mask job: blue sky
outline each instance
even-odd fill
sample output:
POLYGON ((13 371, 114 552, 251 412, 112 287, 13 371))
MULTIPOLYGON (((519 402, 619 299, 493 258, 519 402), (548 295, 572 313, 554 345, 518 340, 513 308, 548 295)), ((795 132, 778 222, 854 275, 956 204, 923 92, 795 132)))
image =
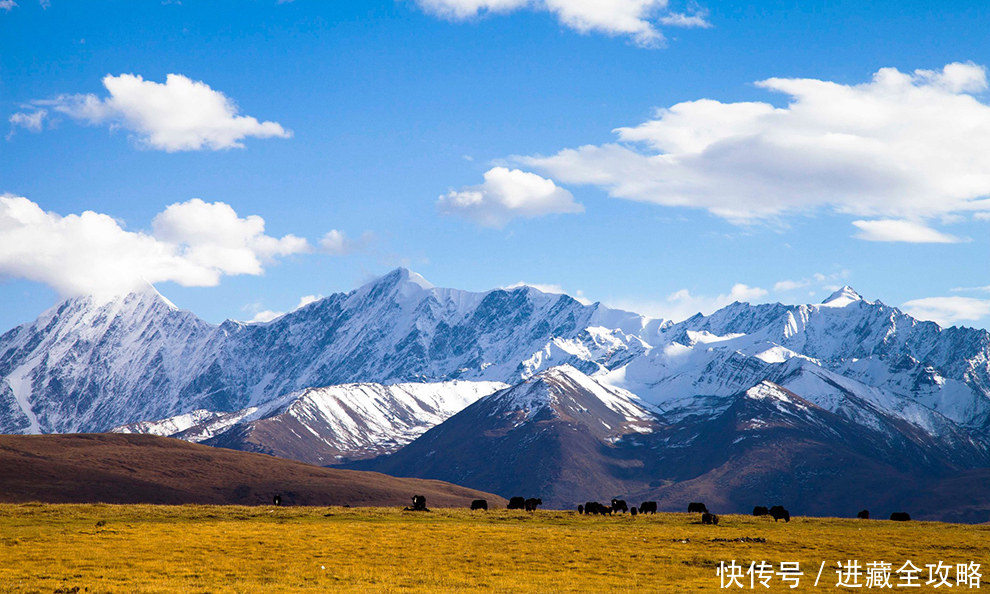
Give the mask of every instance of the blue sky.
POLYGON ((495 0, 443 0, 360 2, 74 2, 0 1, 0 111, 6 129, 0 143, 0 296, 0 331, 31 320, 62 296, 111 287, 140 274, 172 301, 212 322, 293 310, 304 296, 346 291, 397 266, 408 266, 437 285, 479 290, 525 282, 653 315, 680 318, 733 301, 819 302, 839 285, 943 323, 989 326, 990 121, 985 67, 990 65, 990 6, 985 2, 674 2, 626 0, 591 16, 559 2, 508 0, 472 15, 470 9, 495 0))

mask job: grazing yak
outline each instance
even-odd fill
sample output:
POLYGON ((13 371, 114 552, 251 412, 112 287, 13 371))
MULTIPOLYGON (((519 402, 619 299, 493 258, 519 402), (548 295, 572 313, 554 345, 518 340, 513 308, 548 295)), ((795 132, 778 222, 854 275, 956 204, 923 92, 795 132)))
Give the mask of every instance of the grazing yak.
POLYGON ((790 518, 789 512, 781 506, 777 505, 772 507, 768 510, 769 515, 773 517, 776 523, 779 519, 785 519, 785 522, 789 522, 790 518))
POLYGON ((477 500, 473 500, 470 507, 471 510, 483 510, 488 511, 488 505, 487 500, 483 499, 479 499, 477 500))
POLYGON ((586 514, 611 515, 613 511, 610 506, 605 506, 597 502, 587 502, 584 509, 586 514))
POLYGON ((756 516, 765 516, 769 514, 768 508, 764 506, 755 506, 751 515, 756 516))
POLYGON ((541 498, 529 498, 524 501, 524 510, 530 512, 535 511, 537 507, 543 503, 541 498))
POLYGON ((633 516, 636 516, 638 512, 638 510, 634 505, 633 507, 629 509, 629 513, 633 516))
POLYGON ((584 514, 585 509, 584 506, 585 505, 580 504, 577 506, 577 510, 579 514, 584 514))
POLYGON ((655 514, 657 513, 658 505, 656 501, 646 501, 641 503, 639 507, 639 513, 644 514, 648 513, 655 514))
POLYGON ((696 502, 691 502, 688 506, 688 513, 707 513, 709 511, 704 503, 696 502))
POLYGON ((895 512, 891 514, 890 519, 892 521, 910 521, 911 519, 909 514, 905 512, 895 512))
POLYGON ((525 508, 525 498, 519 496, 510 498, 507 508, 509 510, 520 510, 525 508))
POLYGON ((406 510, 413 511, 429 511, 426 505, 426 500, 425 496, 420 495, 412 496, 412 504, 413 504, 411 508, 405 508, 406 510))
POLYGON ((281 497, 279 494, 275 494, 273 498, 273 505, 276 506, 280 506, 281 504, 281 497))
POLYGON ((626 500, 616 499, 611 499, 611 506, 613 511, 617 513, 621 511, 624 512, 628 512, 629 510, 626 500))
POLYGON ((870 517, 869 511, 864 509, 865 510, 861 510, 857 515, 857 518, 862 519, 869 519, 870 517))
POLYGON ((719 517, 717 515, 706 512, 702 514, 702 524, 707 525, 717 525, 719 521, 719 517))

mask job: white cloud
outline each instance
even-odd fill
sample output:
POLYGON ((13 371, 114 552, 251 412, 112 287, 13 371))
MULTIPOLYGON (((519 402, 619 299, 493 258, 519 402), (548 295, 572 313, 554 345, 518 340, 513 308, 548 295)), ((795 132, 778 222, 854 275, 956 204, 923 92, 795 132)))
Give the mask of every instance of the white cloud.
POLYGON ((319 242, 321 251, 331 255, 344 255, 363 250, 374 240, 374 235, 370 232, 365 232, 359 239, 355 240, 348 238, 344 232, 334 229, 324 235, 319 242))
POLYGON ((711 28, 712 24, 707 19, 708 11, 700 9, 691 14, 679 13, 672 13, 662 16, 658 19, 660 23, 670 26, 675 26, 689 28, 711 28))
POLYGON ((990 285, 985 286, 973 287, 957 287, 950 290, 953 292, 969 292, 971 291, 986 292, 990 293, 990 285))
POLYGON ((256 313, 247 323, 263 323, 271 321, 282 316, 286 312, 281 312, 269 310, 264 310, 256 313))
POLYGON ((83 294, 108 295, 132 290, 144 280, 151 283, 170 281, 186 286, 215 286, 223 275, 258 275, 264 272, 263 264, 272 263, 277 257, 312 251, 307 241, 292 235, 276 238, 264 234, 264 220, 257 216, 239 217, 229 205, 222 203, 206 203, 197 199, 171 205, 153 219, 153 232, 129 232, 111 216, 90 211, 64 216, 45 211, 28 199, 7 194, 0 197, 0 276, 22 278, 47 284, 64 296, 83 294))
POLYGON ((39 132, 42 130, 43 122, 48 113, 46 109, 36 109, 30 112, 19 112, 10 116, 9 121, 12 127, 11 133, 7 136, 8 140, 13 134, 13 128, 21 127, 33 132, 39 132))
POLYGON ((561 151, 551 156, 515 157, 517 161, 566 184, 586 184, 601 187, 613 197, 670 206, 701 208, 735 223, 763 221, 794 213, 811 213, 822 208, 863 218, 878 217, 922 221, 954 214, 990 211, 990 105, 986 103, 987 75, 984 66, 954 63, 938 71, 919 70, 909 75, 892 68, 880 69, 867 84, 847 85, 822 80, 773 78, 755 83, 759 88, 786 94, 791 102, 781 109, 762 102, 724 103, 709 99, 684 102, 657 111, 655 118, 638 126, 616 129, 621 144, 589 145, 561 151))
POLYGON ((711 296, 700 296, 692 295, 688 289, 682 289, 667 296, 665 300, 655 301, 619 300, 610 301, 610 306, 658 318, 668 319, 677 322, 688 318, 698 313, 708 315, 734 302, 759 302, 769 293, 762 288, 749 286, 740 283, 734 285, 728 293, 711 296))
MULTIPOLYGON (((271 321, 282 316, 287 312, 270 310, 261 310, 256 312, 254 316, 246 322, 250 323, 263 323, 271 321)), ((291 311, 297 310, 305 306, 324 298, 322 294, 317 295, 308 295, 301 297, 299 303, 291 311)), ((250 310, 260 308, 261 304, 259 302, 242 308, 245 310, 250 310)))
POLYGON ((862 220, 852 221, 853 225, 861 230, 854 237, 867 241, 886 242, 929 243, 957 243, 965 241, 957 237, 942 233, 923 224, 914 221, 891 219, 883 219, 870 221, 862 220))
POLYGON ((0 10, 4 10, 8 12, 18 5, 16 3, 14 0, 0 0, 0 10))
POLYGON ((985 221, 990 220, 990 212, 977 212, 973 214, 973 218, 976 220, 980 220, 985 221))
POLYGON ((466 20, 487 13, 507 13, 522 9, 550 12, 565 26, 585 34, 595 32, 615 36, 629 36, 635 44, 644 47, 657 47, 663 45, 665 38, 656 27, 656 23, 681 27, 711 27, 705 18, 707 13, 700 9, 689 15, 670 12, 668 8, 668 0, 417 0, 418 4, 427 12, 452 20, 466 20))
POLYGON ((238 115, 238 108, 234 102, 221 92, 214 90, 204 83, 178 74, 168 74, 164 84, 145 80, 139 75, 123 74, 119 76, 108 75, 101 80, 109 93, 108 97, 102 99, 93 94, 60 96, 55 99, 34 101, 31 105, 49 107, 54 111, 89 124, 110 124, 111 128, 121 127, 133 133, 138 143, 144 147, 172 152, 208 149, 215 150, 245 147, 241 141, 248 137, 265 138, 290 138, 292 133, 273 121, 259 122, 255 117, 238 115))
POLYGON ((583 213, 583 206, 575 202, 571 192, 557 186, 552 180, 543 178, 535 174, 496 166, 484 174, 484 181, 481 185, 465 187, 438 197, 437 208, 442 214, 461 216, 486 227, 501 228, 512 219, 517 217, 532 218, 554 213, 583 213))
POLYGON ((956 325, 960 322, 980 320, 990 315, 990 300, 984 300, 966 297, 954 296, 950 297, 936 297, 917 299, 906 302, 901 306, 904 311, 915 318, 933 321, 944 327, 956 325))
POLYGON ((299 302, 294 309, 298 309, 315 302, 325 297, 321 294, 315 295, 308 295, 301 297, 299 302))
POLYGON ((785 280, 775 283, 774 288, 774 292, 784 292, 806 287, 810 285, 810 281, 807 279, 803 279, 798 281, 790 280, 785 280))

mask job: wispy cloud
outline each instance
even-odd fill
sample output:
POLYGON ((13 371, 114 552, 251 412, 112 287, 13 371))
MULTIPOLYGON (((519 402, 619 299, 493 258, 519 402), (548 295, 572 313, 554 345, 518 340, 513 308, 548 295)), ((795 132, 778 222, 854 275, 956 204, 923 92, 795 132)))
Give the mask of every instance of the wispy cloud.
POLYGON ((952 296, 948 297, 933 297, 911 300, 904 303, 901 308, 910 315, 919 319, 933 321, 944 327, 957 325, 961 322, 974 322, 990 316, 990 300, 977 299, 967 297, 952 296))

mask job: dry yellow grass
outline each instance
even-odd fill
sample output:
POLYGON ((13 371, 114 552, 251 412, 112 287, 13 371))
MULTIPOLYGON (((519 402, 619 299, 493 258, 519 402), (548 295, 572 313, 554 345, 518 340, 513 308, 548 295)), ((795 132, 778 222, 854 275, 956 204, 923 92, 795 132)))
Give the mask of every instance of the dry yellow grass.
MULTIPOLYGON (((0 593, 18 592, 147 593, 251 593, 255 592, 426 593, 471 592, 512 593, 617 593, 719 590, 715 568, 720 561, 800 561, 805 577, 797 591, 835 590, 834 562, 857 558, 862 563, 884 560, 900 565, 909 558, 922 569, 926 563, 978 562, 990 582, 990 527, 934 523, 795 518, 789 524, 745 516, 724 516, 719 527, 697 525, 698 516, 683 514, 605 518, 580 516, 572 512, 471 512, 463 509, 413 513, 390 508, 277 508, 267 507, 56 505, 0 505, 0 593), (766 538, 766 543, 712 542, 741 537, 766 538), (811 587, 821 561, 828 561, 818 588, 811 587)), ((770 590, 791 591, 776 578, 770 590)), ((951 591, 976 591, 954 586, 951 591)))

